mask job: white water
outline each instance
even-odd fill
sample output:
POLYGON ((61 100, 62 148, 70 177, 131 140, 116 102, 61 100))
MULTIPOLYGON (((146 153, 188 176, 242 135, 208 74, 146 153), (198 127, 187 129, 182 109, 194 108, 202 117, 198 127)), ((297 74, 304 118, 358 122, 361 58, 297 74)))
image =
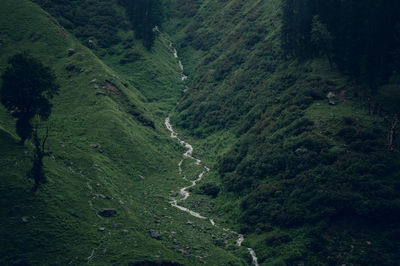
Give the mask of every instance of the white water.
MULTIPOLYGON (((183 65, 181 61, 180 59, 178 63, 181 71, 181 80, 184 81, 188 78, 187 77, 184 73, 184 70, 183 65)), ((178 55, 178 53, 172 42, 170 42, 170 47, 173 48, 173 53, 175 58, 179 58, 178 55)))
MULTIPOLYGON (((177 141, 188 150, 183 154, 183 157, 191 159, 195 161, 196 165, 203 166, 204 170, 200 173, 197 179, 193 181, 190 181, 191 185, 181 188, 179 192, 182 197, 180 199, 172 198, 170 204, 175 207, 183 211, 188 213, 193 216, 200 219, 209 219, 212 226, 219 227, 212 218, 208 218, 200 214, 182 206, 178 205, 178 201, 183 201, 187 199, 191 194, 186 190, 195 186, 198 182, 202 180, 203 176, 211 170, 206 166, 201 164, 201 160, 192 156, 193 152, 193 147, 188 143, 180 139, 177 134, 173 129, 170 123, 170 117, 167 117, 165 121, 165 126, 171 133, 170 137, 177 140, 177 141)), ((223 230, 238 236, 236 243, 240 247, 245 239, 243 234, 238 233, 226 228, 222 228, 223 230)), ((255 266, 259 266, 257 257, 255 251, 251 248, 247 248, 252 258, 252 262, 255 266)), ((187 77, 184 73, 184 68, 180 59, 178 63, 181 70, 181 77, 182 81, 186 81, 187 77)), ((178 164, 179 175, 183 175, 183 179, 189 181, 183 172, 182 168, 183 158, 178 164)), ((175 58, 179 59, 177 50, 172 42, 170 42, 170 47, 173 48, 173 54, 175 58)))
MULTIPOLYGON (((208 167, 201 164, 201 160, 197 158, 193 157, 193 147, 188 143, 180 139, 177 134, 173 129, 170 123, 170 119, 168 116, 165 121, 165 127, 171 132, 170 137, 177 140, 177 141, 188 150, 182 155, 186 158, 191 159, 195 161, 196 165, 203 166, 204 170, 200 173, 197 179, 193 181, 190 181, 191 185, 181 188, 179 191, 181 198, 172 198, 170 204, 175 207, 183 211, 188 213, 193 216, 200 219, 209 219, 210 223, 215 227, 219 227, 212 218, 208 218, 200 214, 182 206, 178 205, 178 202, 186 200, 191 194, 186 190, 195 186, 198 182, 202 180, 203 176, 211 170, 208 167)), ((244 239, 244 235, 238 233, 226 228, 221 228, 225 231, 233 234, 239 236, 236 242, 237 246, 241 246, 244 239)), ((259 266, 256 255, 253 249, 249 248, 247 249, 252 257, 253 265, 259 266)), ((188 180, 183 172, 182 167, 183 159, 178 164, 179 173, 183 175, 183 179, 188 180)))

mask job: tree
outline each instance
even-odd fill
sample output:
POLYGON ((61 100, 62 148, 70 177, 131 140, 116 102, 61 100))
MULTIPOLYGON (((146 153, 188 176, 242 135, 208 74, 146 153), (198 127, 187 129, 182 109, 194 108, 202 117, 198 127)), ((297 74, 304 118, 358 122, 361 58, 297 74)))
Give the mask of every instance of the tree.
POLYGON ((329 62, 332 68, 332 64, 333 42, 333 38, 331 34, 328 30, 327 26, 320 21, 320 17, 316 14, 313 18, 311 30, 311 42, 314 46, 318 55, 324 55, 328 57, 329 62))
POLYGON ((9 110, 13 117, 17 118, 16 127, 16 131, 21 139, 20 143, 23 144, 32 134, 33 129, 32 124, 32 118, 36 115, 45 120, 50 116, 52 105, 49 101, 57 92, 59 87, 56 82, 56 78, 51 69, 45 66, 38 60, 32 57, 27 53, 19 53, 9 58, 8 62, 10 65, 2 76, 3 82, 0 92, 0 100, 7 110, 9 110))
POLYGON ((50 154, 45 152, 45 147, 49 134, 49 127, 46 128, 46 130, 45 135, 41 138, 40 139, 39 134, 38 123, 36 123, 35 128, 33 131, 33 142, 35 146, 34 154, 33 159, 33 165, 31 169, 27 174, 28 178, 33 178, 35 183, 34 182, 34 187, 32 189, 33 192, 36 192, 40 184, 44 183, 46 182, 46 178, 44 174, 43 167, 43 160, 44 156, 48 156, 50 154))

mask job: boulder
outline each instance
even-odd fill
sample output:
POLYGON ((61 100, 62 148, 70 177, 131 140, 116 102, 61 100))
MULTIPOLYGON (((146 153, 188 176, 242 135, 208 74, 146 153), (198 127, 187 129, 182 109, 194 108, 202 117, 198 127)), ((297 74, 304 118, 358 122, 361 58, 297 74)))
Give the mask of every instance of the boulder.
POLYGON ((335 102, 336 98, 337 98, 335 93, 331 92, 330 91, 327 95, 328 100, 330 105, 334 105, 336 104, 335 102))
POLYGON ((122 232, 122 233, 127 234, 129 231, 127 229, 123 229, 122 232))
POLYGON ((296 154, 296 155, 300 156, 305 154, 308 153, 308 149, 304 148, 298 148, 298 150, 297 148, 295 152, 296 154))
POLYGON ((99 211, 99 215, 103 217, 112 217, 116 215, 117 215, 117 210, 114 209, 104 208, 99 211))
POLYGON ((94 42, 96 41, 90 40, 88 42, 88 47, 91 49, 97 49, 97 44, 94 42))
POLYGON ((105 229, 104 227, 100 227, 99 229, 98 227, 98 231, 102 232, 106 230, 105 229))
POLYGON ((91 144, 90 147, 94 148, 94 149, 102 147, 101 146, 101 145, 97 143, 98 144, 91 144))
POLYGON ((155 239, 160 240, 161 238, 161 237, 160 233, 156 231, 151 229, 150 232, 151 237, 155 239))
POLYGON ((68 50, 68 57, 69 57, 75 54, 76 52, 76 50, 71 48, 69 49, 68 50))
POLYGON ((29 221, 28 217, 25 216, 21 218, 22 222, 24 223, 28 223, 29 221))

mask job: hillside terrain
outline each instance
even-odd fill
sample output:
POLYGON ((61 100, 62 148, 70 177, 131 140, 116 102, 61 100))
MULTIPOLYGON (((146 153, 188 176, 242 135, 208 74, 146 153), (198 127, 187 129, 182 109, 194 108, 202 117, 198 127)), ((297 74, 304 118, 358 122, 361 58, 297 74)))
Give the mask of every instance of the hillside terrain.
POLYGON ((20 146, 13 116, 0 104, 0 208, 1 265, 379 265, 397 265, 400 260, 400 190, 399 85, 399 45, 390 36, 396 33, 398 4, 368 1, 357 19, 343 36, 341 31, 362 2, 354 0, 342 17, 343 7, 335 0, 323 5, 316 1, 270 0, 174 0, 166 1, 86 0, 82 1, 2 0, 0 4, 0 75, 7 69, 9 56, 26 51, 54 70, 60 89, 52 101, 54 107, 50 117, 38 130, 41 136, 50 128, 44 167, 47 183, 41 185, 36 193, 32 193, 33 180, 27 178, 35 151, 31 140, 20 146), (376 50, 368 40, 381 40, 376 50), (380 13, 385 13, 388 22, 382 22, 380 13), (335 13, 342 20, 333 20, 335 13))
MULTIPOLYGON (((218 194, 216 209, 240 225, 241 233, 250 234, 249 243, 255 250, 262 265, 396 265, 399 259, 399 204, 399 165, 398 140, 391 138, 398 133, 397 121, 398 85, 395 74, 389 79, 385 75, 397 72, 385 53, 392 47, 391 25, 377 35, 370 23, 380 24, 380 18, 369 9, 374 5, 365 4, 355 23, 361 27, 365 14, 376 17, 365 24, 371 29, 369 38, 382 38, 380 44, 384 50, 368 51, 360 45, 358 53, 345 55, 350 35, 339 37, 332 49, 339 57, 312 54, 313 44, 300 39, 310 35, 303 27, 329 30, 338 35, 346 17, 357 9, 347 9, 348 14, 335 22, 337 28, 324 28, 322 23, 314 20, 312 25, 308 24, 306 1, 229 1, 176 1, 171 2, 170 20, 166 28, 176 41, 189 77, 189 87, 171 119, 198 144, 198 156, 206 157, 216 170, 210 174, 215 178, 203 188, 215 187, 218 194), (376 70, 373 61, 380 56, 384 61, 385 69, 376 70), (357 62, 363 56, 367 63, 357 62), (289 5, 294 5, 292 14, 289 5), (294 24, 291 32, 291 18, 294 24), (293 38, 294 45, 287 38, 293 38)), ((327 17, 327 21, 345 10, 330 8, 330 12, 314 4, 320 18, 327 17)), ((347 29, 355 31, 354 42, 360 42, 364 36, 357 36, 362 30, 353 25, 347 29)), ((386 14, 389 21, 398 7, 394 3, 386 14)), ((200 189, 194 203, 203 197, 204 191, 200 189)), ((359 0, 350 8, 356 8, 359 0)), ((389 8, 383 4, 380 8, 389 8)))

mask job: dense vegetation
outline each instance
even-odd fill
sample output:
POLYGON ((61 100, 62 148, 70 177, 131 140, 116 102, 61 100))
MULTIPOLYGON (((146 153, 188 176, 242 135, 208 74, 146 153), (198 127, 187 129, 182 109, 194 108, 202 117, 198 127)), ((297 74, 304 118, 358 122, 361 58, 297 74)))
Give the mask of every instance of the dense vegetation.
POLYGON ((398 192, 400 168, 398 129, 396 99, 399 92, 398 85, 393 84, 396 62, 392 54, 398 46, 395 36, 398 6, 390 1, 366 2, 362 1, 272 1, 262 4, 256 1, 209 1, 203 4, 196 1, 175 1, 172 9, 177 10, 188 24, 177 22, 172 31, 180 29, 177 37, 191 71, 191 88, 177 108, 176 123, 195 136, 203 138, 202 144, 224 142, 227 129, 235 135, 225 148, 225 154, 213 149, 207 154, 215 159, 214 151, 219 155, 217 167, 224 193, 238 199, 242 232, 258 234, 255 246, 262 262, 271 263, 278 257, 290 265, 304 261, 308 264, 352 264, 395 265, 398 260, 398 233, 400 209, 398 192), (329 92, 335 100, 330 104, 326 98, 329 92), (352 252, 346 252, 346 245, 353 246, 352 252))
POLYGON ((108 1, 104 0, 61 1, 33 0, 37 3, 44 9, 54 16, 60 24, 68 30, 72 32, 80 39, 86 41, 90 40, 94 41, 104 48, 108 48, 122 41, 118 33, 119 29, 126 30, 132 28, 135 32, 135 38, 143 40, 144 45, 148 50, 153 46, 155 37, 153 29, 157 25, 161 25, 163 17, 163 6, 160 0, 143 0, 139 1, 127 0, 108 1), (121 6, 126 10, 121 11, 121 6))
POLYGON ((400 19, 398 15, 400 11, 400 3, 396 1, 381 0, 377 1, 370 1, 360 0, 350 1, 332 0, 328 1, 306 0, 302 1, 294 0, 284 0, 283 6, 282 46, 287 54, 302 58, 308 58, 312 56, 318 56, 320 52, 325 56, 330 57, 340 70, 354 78, 364 81, 367 87, 374 90, 377 85, 387 82, 394 71, 399 71, 400 61, 399 47, 400 25, 400 19), (325 37, 315 39, 315 33, 325 31, 325 37))
POLYGON ((155 26, 160 26, 163 18, 163 6, 160 0, 119 0, 119 3, 125 7, 128 16, 130 20, 135 31, 135 37, 144 40, 144 44, 147 49, 151 48, 154 42, 155 36, 155 32, 152 31, 155 26))
POLYGON ((5 73, 9 56, 27 49, 44 64, 54 69, 61 91, 54 97, 51 131, 38 127, 29 143, 18 145, 13 115, 0 105, 0 195, 1 265, 83 264, 154 265, 206 264, 215 265, 241 265, 252 262, 246 247, 253 247, 261 265, 397 265, 400 260, 400 196, 399 80, 398 3, 391 1, 326 0, 222 0, 130 0, 41 0, 27 1, 1 0, 0 5, 0 73, 5 73), (163 121, 169 114, 181 137, 195 144, 195 153, 211 170, 192 192, 185 206, 216 220, 219 227, 212 226, 208 219, 196 219, 170 205, 170 199, 199 174, 199 167, 187 158, 179 164, 188 180, 182 180, 177 167, 183 152, 178 143, 171 142, 163 121), (49 180, 35 195, 26 191, 33 185, 26 178, 27 172, 49 180), (237 236, 221 229, 226 226, 246 235, 242 248, 236 245, 237 236), (183 61, 188 80, 181 83, 179 60, 183 61), (102 209, 111 209, 117 214, 113 217, 101 217, 102 209), (170 38, 180 57, 174 58, 170 38), (163 26, 163 33, 155 30, 155 26, 163 26), (45 156, 45 144, 52 153, 45 156), (37 167, 31 167, 32 154, 37 167), (81 44, 95 48, 94 53, 81 44))

